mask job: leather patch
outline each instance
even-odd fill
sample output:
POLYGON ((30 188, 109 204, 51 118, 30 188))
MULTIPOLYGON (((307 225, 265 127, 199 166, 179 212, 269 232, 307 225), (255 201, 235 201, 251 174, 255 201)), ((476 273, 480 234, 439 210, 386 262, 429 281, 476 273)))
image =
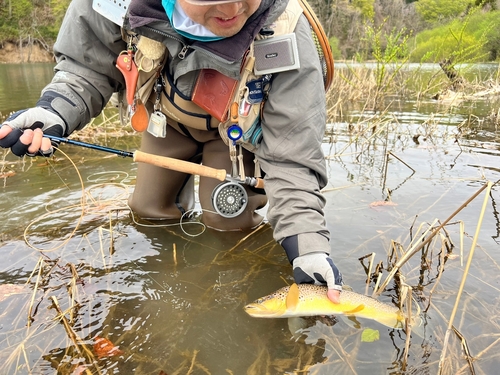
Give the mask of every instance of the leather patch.
POLYGON ((234 94, 238 81, 228 77, 217 71, 212 69, 203 69, 200 73, 195 86, 192 97, 192 101, 211 115, 220 121, 225 122, 229 115, 229 108, 232 102, 234 94))

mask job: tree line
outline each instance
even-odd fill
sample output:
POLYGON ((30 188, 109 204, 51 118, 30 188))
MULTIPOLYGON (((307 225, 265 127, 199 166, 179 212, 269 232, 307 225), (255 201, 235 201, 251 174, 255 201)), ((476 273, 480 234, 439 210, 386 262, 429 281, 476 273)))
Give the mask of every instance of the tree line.
MULTIPOLYGON (((389 61, 405 59, 416 62, 438 62, 448 58, 453 62, 496 61, 500 52, 500 30, 495 26, 500 24, 500 0, 309 0, 321 21, 329 38, 336 59, 358 60, 362 61, 382 59, 389 61)), ((1 0, 0 17, 0 48, 7 42, 13 42, 21 46, 37 43, 47 50, 51 50, 64 15, 71 0, 1 0)))

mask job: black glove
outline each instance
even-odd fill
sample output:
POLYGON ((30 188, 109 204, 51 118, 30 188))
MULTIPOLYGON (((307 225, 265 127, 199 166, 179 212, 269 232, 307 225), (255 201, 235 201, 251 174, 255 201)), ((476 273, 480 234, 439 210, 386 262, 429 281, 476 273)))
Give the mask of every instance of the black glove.
POLYGON ((342 276, 330 257, 326 253, 320 252, 315 252, 313 253, 308 253, 304 255, 296 257, 293 261, 293 273, 296 284, 304 283, 320 285, 327 284, 329 289, 342 290, 342 276))
POLYGON ((58 115, 51 111, 40 107, 36 107, 28 109, 21 110, 13 114, 6 119, 2 126, 8 126, 13 129, 9 134, 0 140, 0 147, 5 148, 11 148, 12 154, 19 156, 27 155, 32 156, 41 155, 49 158, 54 153, 54 147, 58 147, 58 142, 51 141, 52 147, 48 150, 40 150, 36 153, 32 154, 27 153, 28 149, 30 145, 24 145, 19 139, 25 129, 41 129, 45 134, 60 137, 64 137, 66 130, 66 126, 64 121, 58 115))

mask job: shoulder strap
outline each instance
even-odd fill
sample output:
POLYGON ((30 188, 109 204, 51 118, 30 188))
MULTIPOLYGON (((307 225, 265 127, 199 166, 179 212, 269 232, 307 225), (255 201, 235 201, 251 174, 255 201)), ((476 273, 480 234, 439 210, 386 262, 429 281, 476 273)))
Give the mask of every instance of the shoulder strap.
MULTIPOLYGON (((271 27, 274 32, 273 36, 281 35, 293 32, 303 11, 303 10, 299 3, 299 0, 289 0, 286 8, 283 12, 273 23, 271 27)), ((256 38, 260 38, 259 34, 256 38)))
POLYGON ((323 74, 325 91, 328 91, 332 82, 334 73, 334 59, 328 38, 319 20, 311 7, 306 0, 298 0, 303 9, 304 14, 308 20, 313 32, 313 37, 317 43, 316 47, 323 66, 323 74))

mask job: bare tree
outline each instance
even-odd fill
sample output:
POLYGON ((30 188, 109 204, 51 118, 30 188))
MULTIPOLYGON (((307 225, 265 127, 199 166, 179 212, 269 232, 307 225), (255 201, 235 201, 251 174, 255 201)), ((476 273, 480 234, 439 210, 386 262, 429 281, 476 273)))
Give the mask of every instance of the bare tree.
POLYGON ((385 24, 384 28, 389 32, 394 29, 399 30, 405 29, 411 31, 415 34, 424 29, 424 25, 415 9, 415 4, 411 3, 407 4, 405 0, 376 0, 374 5, 375 15, 374 24, 377 26, 385 24))
POLYGON ((339 41, 339 48, 344 58, 352 58, 357 54, 366 55, 363 44, 366 23, 369 23, 376 27, 382 26, 384 31, 389 34, 394 30, 406 30, 415 34, 424 28, 416 11, 413 3, 407 4, 405 0, 375 0, 373 6, 374 14, 373 19, 368 19, 362 14, 361 9, 355 6, 356 3, 350 0, 309 0, 310 4, 315 10, 324 27, 326 32, 329 37, 336 37, 339 41))

